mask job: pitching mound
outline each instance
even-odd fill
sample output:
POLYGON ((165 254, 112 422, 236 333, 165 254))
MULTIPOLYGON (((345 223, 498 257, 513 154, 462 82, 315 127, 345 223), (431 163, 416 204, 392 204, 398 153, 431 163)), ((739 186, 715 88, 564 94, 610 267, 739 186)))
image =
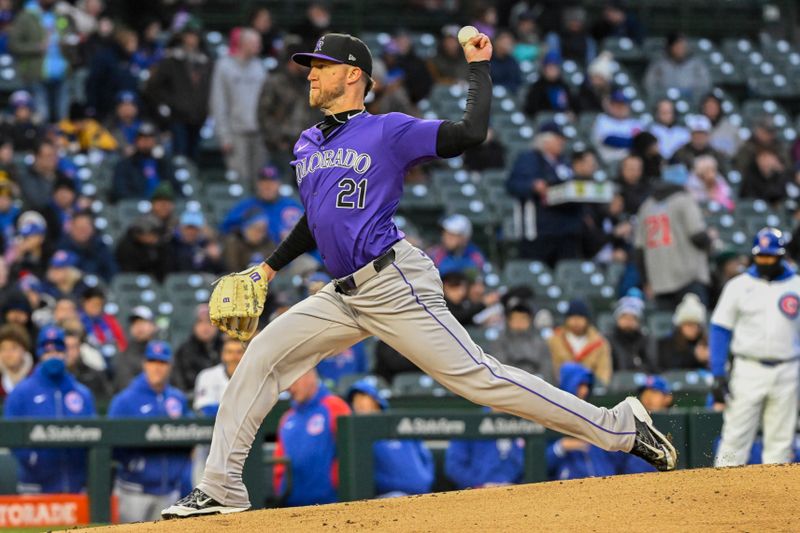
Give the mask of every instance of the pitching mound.
POLYGON ((707 469, 557 482, 434 494, 396 499, 364 501, 323 506, 257 511, 234 515, 129 525, 92 529, 91 533, 138 533, 252 531, 289 532, 376 531, 386 532, 501 531, 730 531, 797 531, 797 496, 800 492, 800 465, 760 466, 725 469, 707 469))

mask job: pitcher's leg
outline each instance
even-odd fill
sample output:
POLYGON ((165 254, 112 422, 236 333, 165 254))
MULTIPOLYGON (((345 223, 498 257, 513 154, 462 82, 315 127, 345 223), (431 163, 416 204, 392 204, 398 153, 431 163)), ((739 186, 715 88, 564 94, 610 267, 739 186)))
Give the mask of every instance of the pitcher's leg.
POLYGON ((251 341, 222 398, 216 420, 209 454, 203 479, 198 488, 222 504, 237 507, 249 507, 249 498, 241 477, 243 465, 258 430, 265 416, 277 401, 278 394, 325 357, 339 352, 364 338, 366 334, 357 325, 337 295, 327 288, 299 303, 272 322, 251 341))
POLYGON ((472 341, 467 333, 446 308, 437 271, 428 267, 428 258, 411 256, 399 259, 390 268, 395 271, 395 279, 385 279, 373 290, 381 292, 380 299, 391 302, 391 306, 366 310, 354 304, 363 313, 360 319, 365 328, 404 355, 453 392, 479 404, 488 406, 532 420, 552 429, 586 440, 608 450, 631 451, 636 436, 634 416, 629 406, 623 404, 611 410, 594 406, 575 397, 522 370, 501 364, 472 341))
POLYGON ((763 437, 764 441, 763 454, 763 463, 766 464, 791 462, 794 455, 793 445, 797 423, 798 411, 797 407, 798 389, 798 363, 789 363, 774 369, 778 374, 766 400, 763 415, 763 437))

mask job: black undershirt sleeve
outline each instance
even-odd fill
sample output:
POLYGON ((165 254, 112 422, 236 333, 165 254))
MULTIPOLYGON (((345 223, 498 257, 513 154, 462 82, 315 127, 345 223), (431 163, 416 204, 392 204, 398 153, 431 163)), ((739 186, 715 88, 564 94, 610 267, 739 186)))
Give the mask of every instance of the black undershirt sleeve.
POLYGON ((469 148, 479 145, 485 140, 488 128, 492 94, 492 84, 489 65, 489 61, 469 62, 468 89, 466 108, 462 119, 456 122, 444 121, 438 131, 436 149, 438 156, 444 158, 456 157, 469 148))
POLYGON ((265 262, 276 272, 283 268, 296 258, 303 254, 314 250, 317 246, 313 236, 308 225, 306 214, 303 215, 286 238, 282 241, 276 249, 265 262))

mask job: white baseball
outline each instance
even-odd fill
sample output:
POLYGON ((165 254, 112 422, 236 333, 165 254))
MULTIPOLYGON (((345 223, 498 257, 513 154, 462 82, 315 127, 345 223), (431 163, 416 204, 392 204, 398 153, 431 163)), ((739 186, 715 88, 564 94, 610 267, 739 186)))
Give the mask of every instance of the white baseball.
POLYGON ((461 28, 457 35, 458 40, 463 47, 473 38, 479 35, 479 31, 473 26, 469 25, 461 28))

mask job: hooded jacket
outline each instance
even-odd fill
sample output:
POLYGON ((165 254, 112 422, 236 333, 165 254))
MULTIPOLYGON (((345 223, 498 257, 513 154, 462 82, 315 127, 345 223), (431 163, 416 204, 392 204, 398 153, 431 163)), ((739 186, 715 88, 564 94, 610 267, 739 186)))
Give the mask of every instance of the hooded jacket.
MULTIPOLYGON (((586 451, 575 450, 566 452, 561 444, 561 438, 547 446, 546 455, 547 469, 549 479, 576 479, 620 474, 646 472, 655 471, 652 467, 637 457, 621 452, 609 452, 589 444, 586 451)), ((573 363, 567 363, 561 367, 560 377, 561 389, 575 396, 581 384, 587 384, 591 390, 595 378, 590 371, 580 365, 573 363)))
MULTIPOLYGON (((380 440, 373 444, 375 489, 377 496, 391 493, 418 494, 430 492, 434 478, 434 466, 432 454, 421 440, 380 440)), ((380 396, 377 389, 365 380, 360 380, 351 387, 348 393, 348 398, 351 402, 353 395, 357 392, 368 395, 378 403, 384 412, 389 407, 388 402, 380 396)))
POLYGON ((350 414, 350 408, 342 399, 330 393, 322 383, 314 397, 303 403, 292 402, 291 407, 281 418, 278 427, 277 446, 274 453, 275 458, 289 457, 291 464, 291 490, 287 492, 286 466, 279 464, 273 469, 273 481, 275 493, 283 495, 287 506, 300 506, 338 502, 339 473, 336 443, 337 417, 350 414))
MULTIPOLYGON (((90 391, 66 371, 59 379, 54 379, 44 373, 41 366, 36 367, 31 375, 16 386, 7 397, 4 407, 4 415, 5 419, 22 418, 47 418, 58 419, 92 417, 96 415, 94 399, 90 391)), ((13 453, 18 462, 18 490, 24 493, 79 493, 86 487, 86 448, 15 448, 13 453)))
MULTIPOLYGON (((187 489, 191 491, 191 465, 188 449, 184 450, 147 448, 135 449, 118 449, 114 453, 114 457, 120 464, 117 480, 119 485, 143 493, 153 495, 165 495, 177 490, 187 489)), ((181 391, 169 385, 161 392, 157 392, 151 387, 143 373, 137 376, 128 387, 112 399, 108 413, 108 418, 142 418, 151 417, 176 419, 192 415, 186 398, 181 391)))

